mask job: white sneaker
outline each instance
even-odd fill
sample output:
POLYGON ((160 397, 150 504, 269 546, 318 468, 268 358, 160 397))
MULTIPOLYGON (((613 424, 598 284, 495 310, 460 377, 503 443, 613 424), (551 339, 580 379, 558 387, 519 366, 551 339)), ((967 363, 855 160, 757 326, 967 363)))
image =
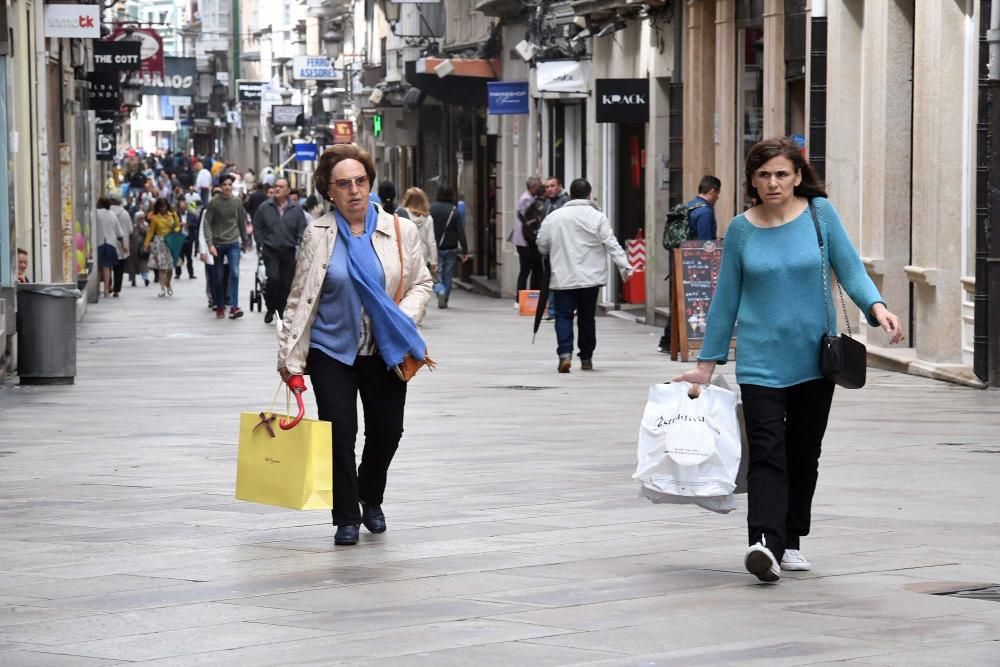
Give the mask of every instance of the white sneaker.
POLYGON ((811 568, 811 564, 802 554, 800 550, 794 549, 786 549, 783 555, 780 566, 782 570, 793 571, 809 571, 811 568))
POLYGON ((749 547, 745 553, 744 564, 747 571, 756 576, 760 581, 771 583, 780 580, 780 572, 779 565, 770 551, 760 542, 749 547))

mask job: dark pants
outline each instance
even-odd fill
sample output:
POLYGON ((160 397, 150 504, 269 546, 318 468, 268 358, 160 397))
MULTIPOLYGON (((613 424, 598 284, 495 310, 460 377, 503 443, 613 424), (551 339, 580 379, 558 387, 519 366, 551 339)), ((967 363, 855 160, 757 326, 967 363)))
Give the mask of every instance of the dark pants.
POLYGON ((125 269, 126 269, 127 259, 121 259, 114 265, 112 273, 113 273, 113 294, 119 294, 122 288, 125 269))
POLYGON ((579 356, 582 360, 591 360, 596 344, 596 328, 595 319, 597 298, 600 286, 564 290, 552 290, 551 294, 555 309, 555 327, 557 339, 557 354, 561 357, 571 357, 573 352, 573 328, 574 312, 577 320, 579 356))
POLYGON ((225 286, 225 301, 221 306, 229 305, 230 301, 230 291, 229 268, 228 264, 219 263, 221 258, 215 258, 216 264, 205 264, 206 292, 209 303, 216 307, 220 307, 220 304, 216 304, 215 297, 215 292, 216 270, 222 273, 222 281, 225 286))
POLYGON ((269 309, 278 313, 279 317, 283 318, 285 308, 296 266, 295 249, 281 250, 261 247, 267 278, 265 287, 267 304, 269 309))
POLYGON ((811 504, 818 477, 818 463, 832 400, 834 385, 825 378, 778 389, 756 385, 740 384, 749 445, 748 492, 748 516, 749 544, 755 544, 765 537, 766 546, 780 563, 785 549, 799 549, 801 537, 810 534, 811 504))
MULTIPOLYGON (((537 290, 541 289, 542 283, 541 257, 536 248, 529 246, 515 246, 517 251, 519 263, 519 271, 517 279, 517 291, 528 289, 537 290)), ((518 294, 515 292, 515 301, 518 301, 518 294)))
POLYGON ((382 505, 387 478, 387 472, 403 432, 403 419, 407 385, 388 369, 380 356, 358 356, 353 366, 346 365, 313 348, 307 359, 316 396, 319 419, 332 422, 334 507, 332 511, 332 523, 336 525, 360 524, 359 500, 372 505, 382 505), (358 429, 357 400, 359 392, 364 414, 365 440, 361 463, 356 469, 355 443, 358 429))
POLYGON ((180 260, 186 262, 189 278, 194 278, 193 250, 194 244, 191 238, 186 238, 182 245, 180 253, 180 258, 175 268, 175 277, 180 278, 182 271, 182 263, 180 260))

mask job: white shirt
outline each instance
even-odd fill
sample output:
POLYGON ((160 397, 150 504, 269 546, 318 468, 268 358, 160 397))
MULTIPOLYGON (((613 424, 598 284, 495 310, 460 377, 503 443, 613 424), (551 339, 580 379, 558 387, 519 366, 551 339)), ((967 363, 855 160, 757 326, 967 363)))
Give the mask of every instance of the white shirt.
POLYGON ((537 245, 540 253, 549 255, 551 264, 550 289, 573 289, 598 286, 607 284, 608 276, 606 257, 610 256, 618 267, 623 278, 629 275, 630 267, 626 254, 615 237, 607 217, 588 200, 575 199, 549 214, 542 223, 537 238, 537 245))
POLYGON ((199 189, 210 189, 212 185, 212 176, 210 171, 203 167, 198 173, 196 179, 196 184, 199 189))

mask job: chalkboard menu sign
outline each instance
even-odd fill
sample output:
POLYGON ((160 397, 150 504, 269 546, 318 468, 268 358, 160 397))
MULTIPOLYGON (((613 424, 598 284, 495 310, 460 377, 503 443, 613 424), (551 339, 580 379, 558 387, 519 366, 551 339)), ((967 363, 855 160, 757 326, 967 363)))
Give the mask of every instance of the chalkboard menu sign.
POLYGON ((679 357, 686 362, 691 351, 700 348, 705 332, 709 307, 716 288, 722 259, 723 243, 722 239, 711 241, 686 241, 674 250, 674 291, 671 312, 671 346, 672 360, 679 357))

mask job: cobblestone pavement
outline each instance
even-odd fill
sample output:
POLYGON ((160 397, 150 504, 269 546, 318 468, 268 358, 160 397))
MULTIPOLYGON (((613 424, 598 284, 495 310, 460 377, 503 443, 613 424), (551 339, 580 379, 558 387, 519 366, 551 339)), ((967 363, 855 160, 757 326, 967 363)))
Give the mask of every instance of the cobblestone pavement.
MULTIPOLYGON (((730 516, 642 501, 632 480, 637 427, 648 385, 671 377, 682 367, 655 351, 659 331, 613 318, 600 318, 594 373, 557 374, 551 322, 531 346, 529 318, 518 317, 509 301, 457 293, 448 311, 431 310, 424 328, 440 370, 420 374, 410 386, 404 439, 391 471, 385 509, 390 530, 382 536, 363 534, 357 547, 335 547, 328 512, 294 512, 233 499, 238 412, 265 408, 275 388, 274 332, 256 312, 239 321, 217 321, 206 307, 201 281, 179 280, 173 298, 157 299, 155 288, 126 288, 121 299, 91 304, 80 327, 78 379, 74 387, 25 388, 8 381, 0 392, 0 665, 102 665, 131 662, 159 665, 593 665, 1000 665, 1000 604, 994 601, 929 595, 934 591, 1000 582, 1000 511, 995 500, 1000 462, 1000 395, 876 370, 863 391, 838 391, 825 444, 812 533, 803 545, 814 571, 787 574, 778 586, 760 585, 742 569, 746 497, 730 516)), ((244 258, 244 300, 253 256, 244 258)))

